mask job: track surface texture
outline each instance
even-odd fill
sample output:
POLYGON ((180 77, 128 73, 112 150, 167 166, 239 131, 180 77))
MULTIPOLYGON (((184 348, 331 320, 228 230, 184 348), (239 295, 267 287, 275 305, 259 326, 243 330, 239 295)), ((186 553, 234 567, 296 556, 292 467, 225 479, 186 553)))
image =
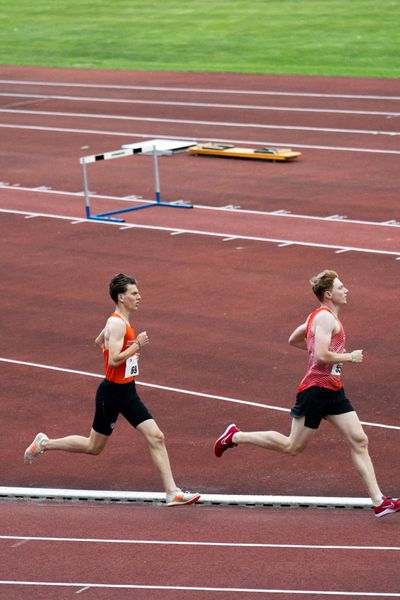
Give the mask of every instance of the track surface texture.
MULTIPOLYGON (((273 429, 288 433, 296 386, 305 369, 305 354, 287 346, 288 335, 315 307, 307 279, 324 268, 335 268, 349 290, 349 302, 341 314, 346 329, 348 349, 364 348, 365 363, 345 366, 343 384, 365 426, 380 485, 387 494, 400 494, 397 454, 400 430, 395 396, 398 387, 397 338, 400 237, 398 186, 400 87, 395 80, 176 73, 115 72, 7 67, 0 68, 0 153, 1 157, 0 214, 2 231, 3 397, 0 410, 5 434, 0 441, 3 486, 159 491, 160 486, 143 441, 121 418, 107 448, 100 457, 47 453, 29 467, 22 463, 23 450, 39 430, 54 438, 71 433, 86 435, 91 427, 95 391, 102 375, 101 355, 92 343, 113 307, 106 295, 109 279, 119 271, 136 274, 143 299, 134 326, 149 333, 150 344, 142 353, 138 391, 164 432, 177 483, 202 493, 338 496, 366 496, 351 464, 350 453, 336 432, 325 422, 305 453, 294 458, 247 447, 234 448, 218 460, 213 456, 213 441, 232 421, 245 430, 273 429), (126 144, 153 138, 193 139, 199 142, 224 141, 250 147, 290 147, 303 153, 298 160, 284 164, 179 155, 159 159, 162 199, 193 202, 193 210, 155 207, 125 214, 123 225, 86 221, 79 157, 115 150, 126 144)), ((264 596, 272 599, 340 597, 399 598, 397 562, 400 519, 397 515, 378 520, 367 510, 196 506, 176 511, 159 505, 1 501, 0 506, 3 559, 0 598, 69 598, 77 594, 87 598, 220 598, 264 596), (233 547, 168 544, 176 542, 226 542, 233 547), (244 547, 242 543, 273 545, 244 547)), ((140 156, 88 165, 93 211, 116 210, 154 199, 152 158, 140 156)))

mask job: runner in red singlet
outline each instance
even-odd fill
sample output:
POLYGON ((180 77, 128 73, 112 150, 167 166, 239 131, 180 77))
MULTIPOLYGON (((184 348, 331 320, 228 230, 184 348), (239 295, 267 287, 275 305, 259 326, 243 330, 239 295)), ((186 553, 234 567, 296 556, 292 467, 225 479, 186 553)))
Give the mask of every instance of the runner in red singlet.
POLYGON ((373 465, 368 452, 368 440, 357 415, 346 395, 342 386, 341 375, 343 363, 361 363, 363 359, 363 351, 359 349, 347 353, 345 349, 345 333, 338 316, 341 307, 347 304, 347 291, 335 271, 326 270, 311 279, 312 289, 322 305, 312 312, 304 323, 294 330, 289 339, 290 344, 308 352, 308 368, 298 387, 298 392, 295 406, 291 409, 292 421, 291 432, 289 436, 273 431, 242 432, 232 423, 217 440, 214 447, 215 454, 218 458, 229 448, 242 444, 250 444, 292 455, 298 454, 304 450, 314 435, 322 419, 325 419, 340 431, 350 444, 353 463, 365 485, 374 507, 375 516, 380 517, 400 510, 400 501, 383 496, 376 479, 373 465))
POLYGON ((306 373, 298 387, 298 392, 313 386, 317 386, 334 390, 338 390, 342 387, 340 374, 341 376, 342 363, 331 364, 318 361, 315 354, 315 344, 316 338, 313 326, 314 320, 320 315, 321 311, 327 311, 336 319, 339 331, 332 335, 331 342, 328 349, 333 352, 343 354, 345 351, 345 335, 343 327, 336 315, 327 307, 321 306, 312 313, 307 319, 305 336, 307 341, 308 359, 308 368, 306 373))
POLYGON ((44 451, 59 450, 97 455, 101 453, 111 435, 119 414, 123 415, 133 427, 137 428, 146 439, 152 460, 160 475, 166 494, 167 506, 175 506, 196 503, 201 496, 196 493, 184 492, 176 486, 172 473, 163 434, 136 392, 135 379, 139 372, 139 350, 150 342, 146 332, 141 332, 136 336, 134 328, 130 323, 130 318, 137 309, 141 298, 135 279, 120 273, 110 281, 110 295, 115 303, 115 311, 108 319, 105 327, 94 342, 103 349, 105 378, 99 386, 96 395, 96 409, 91 431, 88 437, 74 435, 57 439, 49 439, 44 433, 39 433, 25 451, 24 458, 25 462, 30 463, 44 451))

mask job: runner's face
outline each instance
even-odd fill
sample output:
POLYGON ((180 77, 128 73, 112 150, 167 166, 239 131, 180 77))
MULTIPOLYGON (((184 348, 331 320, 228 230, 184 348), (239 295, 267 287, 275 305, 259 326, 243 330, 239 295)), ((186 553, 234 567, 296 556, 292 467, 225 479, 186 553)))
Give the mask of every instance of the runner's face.
POLYGON ((128 284, 127 289, 125 293, 120 295, 123 306, 129 311, 133 311, 138 308, 141 297, 139 292, 137 286, 132 284, 128 284))
POLYGON ((343 305, 347 303, 347 295, 348 291, 338 277, 333 281, 333 286, 331 292, 331 300, 334 304, 339 305, 343 305))

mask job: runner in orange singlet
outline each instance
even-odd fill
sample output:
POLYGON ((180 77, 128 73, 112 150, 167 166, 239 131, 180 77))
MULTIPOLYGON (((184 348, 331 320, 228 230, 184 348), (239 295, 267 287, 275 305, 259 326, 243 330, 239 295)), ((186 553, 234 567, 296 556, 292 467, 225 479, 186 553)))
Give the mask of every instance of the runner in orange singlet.
POLYGON ((135 379, 139 372, 138 358, 140 349, 150 342, 146 332, 141 332, 136 336, 134 328, 130 323, 130 318, 137 309, 141 298, 135 279, 120 273, 111 280, 109 288, 111 298, 115 303, 115 311, 108 319, 105 327, 94 342, 103 349, 105 378, 99 386, 96 395, 96 409, 91 431, 88 437, 74 435, 58 439, 49 439, 44 433, 39 433, 25 451, 24 458, 25 462, 30 463, 44 451, 59 450, 97 455, 101 453, 111 435, 119 414, 123 415, 146 439, 152 460, 160 475, 166 494, 166 501, 168 506, 192 504, 199 500, 201 495, 183 491, 176 486, 172 473, 163 434, 136 392, 135 379))
POLYGON ((380 517, 400 510, 400 501, 383 496, 376 479, 373 465, 368 452, 368 440, 357 415, 342 387, 341 374, 343 363, 361 363, 363 359, 363 350, 345 351, 345 333, 338 316, 341 307, 347 304, 347 291, 335 271, 326 270, 311 279, 312 289, 322 305, 310 314, 305 322, 293 331, 289 338, 289 344, 308 352, 308 367, 305 375, 299 385, 295 406, 291 409, 292 425, 290 436, 286 436, 274 431, 242 432, 234 424, 230 424, 214 445, 215 456, 220 457, 229 448, 242 444, 249 444, 291 455, 296 455, 303 451, 314 435, 322 419, 326 419, 341 432, 350 444, 353 463, 365 484, 374 507, 375 516, 380 517))

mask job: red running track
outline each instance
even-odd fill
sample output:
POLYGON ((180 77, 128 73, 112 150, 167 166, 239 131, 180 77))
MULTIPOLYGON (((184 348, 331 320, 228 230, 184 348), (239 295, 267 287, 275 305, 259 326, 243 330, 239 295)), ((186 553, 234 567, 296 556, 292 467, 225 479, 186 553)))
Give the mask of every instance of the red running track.
MULTIPOLYGON (((124 219, 127 225, 132 224, 138 227, 147 227, 151 230, 164 229, 168 231, 195 233, 214 236, 224 239, 229 237, 257 241, 275 242, 288 245, 292 244, 317 248, 330 248, 341 251, 351 250, 376 254, 385 254, 400 258, 400 227, 373 223, 365 223, 326 219, 315 220, 293 216, 282 216, 232 210, 219 210, 203 208, 190 210, 156 207, 114 216, 124 219)), ((84 218, 84 199, 80 196, 45 193, 13 189, 0 189, 1 209, 30 212, 48 215, 70 216, 79 219, 84 218)), ((123 210, 143 203, 140 201, 127 203, 93 196, 91 199, 92 215, 112 210, 123 210)))
MULTIPOLYGON (((397 386, 396 288, 399 246, 398 227, 195 209, 191 211, 152 209, 128 215, 127 222, 149 227, 121 230, 114 225, 72 222, 83 217, 83 197, 9 189, 0 189, 4 270, 2 310, 5 315, 3 358, 100 374, 102 361, 91 343, 111 309, 105 290, 110 277, 120 269, 137 274, 144 299, 135 325, 149 332, 151 343, 143 359, 142 383, 179 388, 175 393, 155 387, 141 387, 141 394, 165 432, 176 479, 183 485, 203 492, 359 496, 366 494, 337 435, 325 425, 304 455, 291 459, 251 449, 237 449, 217 462, 212 453, 212 442, 228 422, 235 421, 243 428, 271 428, 287 432, 290 422, 287 414, 304 367, 304 356, 287 346, 287 335, 314 307, 307 282, 310 275, 328 265, 336 268, 350 289, 350 302, 343 315, 350 345, 365 348, 365 364, 345 371, 346 389, 364 421, 382 489, 397 494, 398 411, 392 395, 397 386), (68 219, 37 217, 25 213, 43 213, 68 219), (174 235, 178 229, 203 233, 174 235), (336 253, 337 246, 354 250, 336 253), (278 241, 298 242, 283 246, 278 241), (200 395, 224 396, 225 400, 200 395)), ((385 115, 253 110, 189 107, 130 106, 67 100, 2 96, 1 128, 9 134, 0 141, 5 159, 2 180, 30 188, 43 184, 66 192, 80 192, 82 184, 78 163, 82 145, 89 143, 91 152, 110 150, 144 135, 227 137, 228 128, 218 125, 222 120, 257 124, 309 128, 288 130, 236 126, 229 129, 229 137, 260 143, 297 141, 303 148, 302 160, 288 165, 256 165, 243 161, 220 163, 181 155, 161 164, 162 185, 168 200, 180 198, 216 207, 231 203, 263 211, 282 209, 309 216, 346 215, 354 220, 383 221, 399 219, 395 176, 398 151, 394 99, 314 98, 301 96, 301 108, 386 112, 385 115), (325 127, 346 129, 369 129, 380 133, 323 132, 309 129, 325 127), (213 125, 173 123, 171 118, 215 121, 213 125), (87 118, 45 114, 66 111, 92 114, 87 118), (118 118, 103 119, 105 111, 118 118), (346 144, 345 152, 332 148, 346 144)), ((242 589, 317 590, 308 598, 321 596, 323 591, 375 593, 376 597, 396 597, 398 582, 396 565, 399 520, 396 516, 377 521, 369 511, 243 509, 197 506, 182 512, 146 506, 28 504, 2 502, 0 508, 2 534, 19 537, 4 541, 3 580, 32 578, 36 580, 139 585, 236 586, 242 589), (330 545, 372 545, 384 549, 233 548, 223 553, 214 547, 164 548, 98 545, 88 542, 65 542, 31 541, 17 545, 30 535, 55 537, 212 541, 330 545)), ((23 449, 39 428, 56 436, 69 432, 88 433, 97 379, 76 373, 67 373, 2 361, 4 386, 1 413, 8 434, 0 439, 4 485, 159 490, 159 485, 141 442, 121 420, 106 453, 100 458, 44 455, 30 469, 21 463, 23 449)), ((316 78, 213 76, 178 74, 109 73, 4 67, 2 78, 59 82, 115 84, 241 88, 263 91, 279 88, 288 92, 395 96, 393 81, 316 78)), ((90 178, 98 194, 152 196, 152 174, 147 158, 93 173, 90 178)), ((149 590, 13 587, 0 587, 7 597, 68 597, 76 593, 99 597, 149 597, 149 590)), ((151 591, 151 597, 185 597, 194 590, 151 591)), ((272 106, 278 99, 255 98, 242 94, 239 102, 272 106)), ((135 99, 161 100, 166 90, 154 97, 135 90, 135 99)), ((170 100, 200 101, 181 92, 172 92, 170 100)), ((298 100, 285 95, 284 105, 299 109, 298 100)), ((109 200, 95 199, 99 210, 110 208, 109 200)), ((202 597, 215 597, 216 591, 202 591, 202 597)), ((292 598, 295 592, 266 597, 292 598)), ((5 93, 17 93, 14 83, 5 93)), ((220 599, 233 593, 218 591, 220 599)))
MULTIPOLYGON (((99 223, 79 223, 63 220, 3 213, 4 229, 3 258, 9 266, 5 281, 8 289, 17 289, 23 280, 28 287, 27 295, 3 298, 4 313, 9 316, 3 330, 8 342, 5 358, 93 373, 101 373, 101 357, 91 343, 112 308, 104 292, 110 276, 119 270, 138 272, 143 298, 137 317, 137 329, 147 329, 152 343, 142 358, 142 382, 181 389, 179 394, 153 387, 143 389, 142 395, 166 433, 171 455, 182 485, 208 492, 307 495, 362 496, 364 491, 336 434, 324 426, 307 453, 295 460, 250 448, 240 449, 217 461, 212 452, 213 441, 229 422, 236 421, 242 429, 269 428, 287 431, 291 422, 286 411, 293 403, 296 386, 304 370, 304 355, 287 346, 288 333, 310 312, 314 304, 307 282, 309 275, 326 264, 334 264, 350 289, 350 302, 343 316, 351 344, 365 348, 365 364, 345 369, 346 388, 364 421, 385 426, 368 429, 382 487, 392 494, 396 444, 398 421, 393 395, 393 375, 396 371, 396 339, 390 328, 396 317, 396 306, 386 294, 398 271, 398 262, 389 256, 351 252, 337 254, 331 249, 279 245, 245 240, 222 242, 220 238, 197 235, 171 235, 165 231, 120 228, 99 223), (321 458, 314 449, 325 449, 324 478, 319 477, 321 458), (24 346, 15 332, 19 330, 20 314, 24 315, 24 346), (204 397, 201 393, 243 400, 246 404, 204 397), (378 306, 383 308, 380 320, 373 320, 378 306), (371 272, 380 284, 371 287, 371 272), (21 247, 28 260, 20 261, 21 247), (86 282, 87 290, 82 293, 82 281, 86 282)), ((135 489, 159 490, 148 460, 132 465, 130 457, 143 452, 143 444, 122 421, 118 425, 118 441, 113 439, 97 470, 98 458, 63 455, 63 471, 52 455, 46 455, 30 469, 21 463, 21 450, 36 432, 44 428, 49 436, 59 437, 68 431, 86 434, 91 424, 96 379, 77 373, 51 372, 42 368, 4 363, 4 416, 13 435, 11 444, 6 438, 0 439, 1 451, 8 459, 3 471, 4 484, 52 487, 135 489), (7 408, 10 404, 17 409, 10 415, 7 408)))
POLYGON ((368 511, 305 509, 283 509, 231 508, 196 506, 185 509, 150 508, 138 505, 61 505, 44 503, 1 503, 0 507, 5 520, 0 541, 2 551, 1 582, 13 580, 13 584, 0 583, 0 597, 27 598, 69 598, 79 593, 85 598, 188 598, 194 595, 207 599, 250 598, 261 596, 273 600, 299 597, 309 600, 316 598, 371 598, 399 597, 396 579, 399 548, 398 544, 400 523, 393 518, 385 522, 372 520, 368 511), (13 522, 14 514, 18 514, 18 523, 13 522))
MULTIPOLYGON (((8 182, 32 187, 43 185, 68 191, 80 191, 82 182, 78 159, 84 145, 90 147, 90 154, 119 148, 124 143, 160 136, 207 140, 228 140, 250 146, 267 145, 292 145, 303 153, 301 159, 290 164, 260 164, 253 161, 232 161, 201 157, 162 161, 162 181, 164 190, 172 199, 183 198, 194 203, 217 205, 238 204, 243 208, 265 210, 283 209, 310 215, 328 216, 336 213, 351 218, 381 221, 392 219, 399 220, 396 179, 399 145, 398 121, 400 90, 398 81, 381 79, 267 76, 251 76, 221 74, 117 72, 9 67, 3 66, 1 70, 0 125, 4 132, 0 142, 0 149, 4 151, 2 179, 8 182)), ((122 196, 133 193, 148 197, 153 192, 151 169, 135 158, 121 169, 121 163, 92 171, 91 180, 99 193, 122 196)))

